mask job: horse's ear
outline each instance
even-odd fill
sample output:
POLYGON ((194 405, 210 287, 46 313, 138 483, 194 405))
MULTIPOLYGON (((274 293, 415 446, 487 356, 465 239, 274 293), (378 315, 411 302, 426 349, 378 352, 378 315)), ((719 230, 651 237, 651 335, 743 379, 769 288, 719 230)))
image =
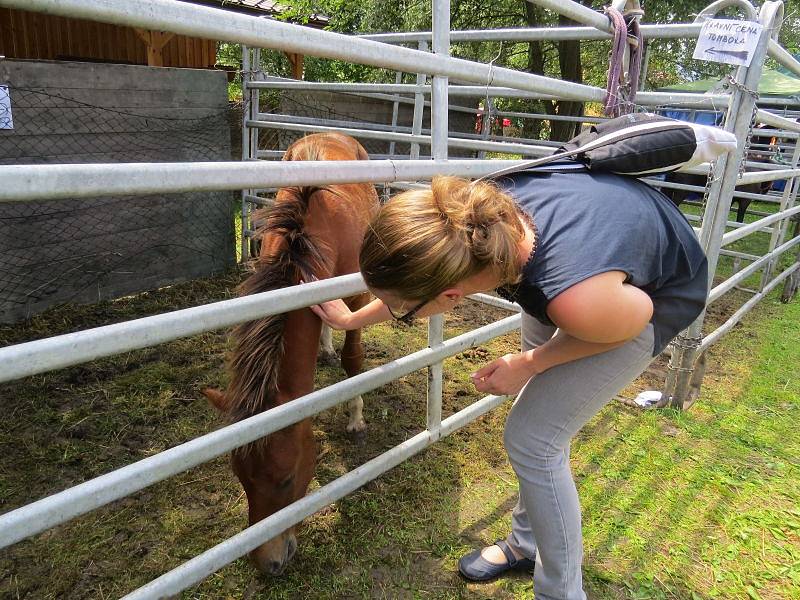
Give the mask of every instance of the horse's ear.
POLYGON ((225 394, 220 390, 213 388, 203 388, 201 391, 209 400, 214 407, 221 412, 226 413, 228 410, 228 400, 225 394))

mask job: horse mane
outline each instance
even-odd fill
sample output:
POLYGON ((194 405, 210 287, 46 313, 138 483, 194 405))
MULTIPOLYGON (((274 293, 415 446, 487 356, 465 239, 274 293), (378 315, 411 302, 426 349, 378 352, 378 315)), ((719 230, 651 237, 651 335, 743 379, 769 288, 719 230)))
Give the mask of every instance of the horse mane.
MULTIPOLYGON (((256 270, 237 288, 240 296, 278 289, 298 284, 300 280, 311 281, 318 275, 330 273, 333 269, 324 256, 330 256, 330 250, 322 240, 312 238, 305 233, 304 226, 312 195, 321 192, 338 195, 343 193, 334 186, 281 187, 275 206, 257 211, 255 220, 264 223, 258 228, 257 235, 262 241, 262 252, 254 262, 256 270)), ((233 421, 239 421, 274 407, 279 372, 284 353, 284 331, 287 315, 280 314, 240 324, 233 330, 234 348, 228 359, 228 370, 232 379, 225 394, 228 418, 233 421)), ((334 156, 361 159, 369 159, 365 150, 354 140, 337 133, 325 133, 304 137, 293 143, 284 155, 284 160, 299 161, 335 160, 334 156)))
MULTIPOLYGON (((265 211, 267 217, 257 233, 262 239, 262 249, 268 240, 275 251, 263 252, 255 262, 255 270, 237 289, 241 296, 278 289, 298 284, 300 280, 311 281, 317 274, 328 270, 321 242, 306 235, 303 228, 311 197, 316 193, 328 189, 319 187, 294 187, 282 189, 280 201, 265 211)), ((284 351, 284 330, 287 317, 284 313, 240 324, 233 331, 235 346, 229 357, 228 364, 231 380, 226 393, 228 401, 228 417, 233 421, 238 421, 264 411, 274 406, 278 375, 284 351)))

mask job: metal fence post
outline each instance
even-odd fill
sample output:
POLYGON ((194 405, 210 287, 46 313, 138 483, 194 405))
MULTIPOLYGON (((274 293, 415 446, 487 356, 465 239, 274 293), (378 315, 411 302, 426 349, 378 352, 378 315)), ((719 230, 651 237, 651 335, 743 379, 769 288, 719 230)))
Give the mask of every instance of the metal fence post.
MULTIPOLYGON (((788 210, 794 206, 800 184, 797 177, 786 179, 785 186, 778 211, 788 210)), ((774 251, 776 247, 782 244, 785 238, 791 219, 784 219, 773 227, 770 237, 768 253, 774 251)), ((773 272, 778 259, 770 260, 762 274, 759 291, 763 290, 768 283, 773 272)), ((791 161, 791 168, 797 168, 800 157, 800 136, 795 141, 795 146, 791 161)))
MULTIPOLYGON (((400 101, 400 96, 395 96, 393 102, 391 122, 391 129, 393 133, 397 130, 400 101)), ((384 183, 382 191, 382 201, 387 203, 390 198, 391 194, 391 187, 388 183, 384 183)), ((393 139, 388 146, 388 158, 393 161, 396 149, 396 143, 393 139)), ((403 74, 401 71, 396 71, 395 84, 398 85, 402 84, 403 74)))
MULTIPOLYGON (((251 65, 251 81, 263 80, 260 59, 261 53, 261 48, 252 48, 253 55, 251 65)), ((253 88, 250 92, 250 120, 257 120, 260 112, 260 98, 261 90, 253 88)), ((251 146, 250 157, 254 159, 258 159, 259 137, 259 129, 253 128, 250 137, 250 142, 251 146)))
POLYGON ((651 44, 648 43, 648 40, 643 40, 645 47, 640 69, 638 91, 644 91, 646 86, 646 79, 648 71, 651 51, 651 44))
MULTIPOLYGON (((424 111, 424 93, 419 91, 414 94, 414 108, 412 126, 412 135, 421 135, 424 111)), ((419 158, 420 147, 419 143, 411 143, 409 158, 414 160, 419 158)), ((428 76, 424 73, 418 73, 416 79, 417 86, 425 86, 428 76)), ((428 46, 427 41, 421 40, 418 44, 418 51, 428 52, 428 46)))
MULTIPOLYGON (((246 45, 242 45, 242 63, 241 78, 243 107, 242 112, 242 155, 241 160, 246 161, 251 158, 250 149, 251 149, 250 138, 251 130, 247 124, 250 119, 248 87, 251 80, 250 67, 250 50, 246 45)), ((240 229, 241 239, 241 262, 246 262, 249 258, 249 205, 247 196, 252 194, 252 190, 247 189, 243 189, 241 193, 241 225, 240 229)))
MULTIPOLYGON (((396 130, 398 124, 399 106, 399 98, 394 100, 392 110, 391 124, 392 132, 396 130)), ((394 158, 396 143, 395 141, 390 141, 388 152, 390 160, 394 158)), ((400 71, 396 71, 395 83, 399 85, 402 81, 403 73, 400 71)))
MULTIPOLYGON (((721 244, 740 167, 744 158, 744 144, 752 124, 756 107, 755 103, 758 84, 766 57, 768 44, 777 13, 782 7, 782 3, 768 0, 763 6, 758 20, 763 28, 749 67, 738 67, 733 83, 733 88, 724 130, 735 133, 740 143, 732 154, 721 157, 715 165, 712 180, 709 185, 708 198, 699 238, 708 259, 709 284, 711 288, 721 248, 721 244)), ((682 409, 689 392, 690 382, 702 337, 702 328, 705 315, 705 310, 690 327, 679 334, 673 343, 674 350, 670 362, 663 392, 673 408, 682 409)))
MULTIPOLYGON (((431 153, 434 161, 447 161, 448 155, 448 77, 434 75, 431 88, 431 153)), ((428 367, 427 422, 426 427, 434 439, 438 438, 441 434, 443 378, 443 362, 438 362, 428 367)), ((433 28, 432 49, 435 54, 447 56, 450 52, 450 0, 433 0, 433 28)), ((430 317, 428 328, 428 343, 431 348, 440 347, 443 342, 443 314, 430 317)))

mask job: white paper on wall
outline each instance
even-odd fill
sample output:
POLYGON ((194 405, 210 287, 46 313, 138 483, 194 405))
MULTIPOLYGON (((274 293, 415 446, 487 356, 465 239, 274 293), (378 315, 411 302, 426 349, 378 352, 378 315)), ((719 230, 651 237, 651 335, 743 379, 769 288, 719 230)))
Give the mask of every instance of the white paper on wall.
POLYGON ((0 129, 13 129, 13 122, 11 108, 11 103, 8 85, 0 85, 0 129))

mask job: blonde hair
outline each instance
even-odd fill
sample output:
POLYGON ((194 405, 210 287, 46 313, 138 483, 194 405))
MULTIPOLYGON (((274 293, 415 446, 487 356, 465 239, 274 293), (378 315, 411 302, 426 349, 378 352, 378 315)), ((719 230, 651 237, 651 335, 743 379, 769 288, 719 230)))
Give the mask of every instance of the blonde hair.
POLYGON ((483 181, 472 183, 465 179, 443 176, 434 178, 429 189, 407 191, 397 195, 382 207, 367 230, 360 253, 360 269, 368 285, 373 288, 393 291, 408 300, 431 299, 441 292, 491 266, 502 284, 517 282, 520 274, 518 247, 525 234, 516 206, 511 197, 491 183, 483 181))

